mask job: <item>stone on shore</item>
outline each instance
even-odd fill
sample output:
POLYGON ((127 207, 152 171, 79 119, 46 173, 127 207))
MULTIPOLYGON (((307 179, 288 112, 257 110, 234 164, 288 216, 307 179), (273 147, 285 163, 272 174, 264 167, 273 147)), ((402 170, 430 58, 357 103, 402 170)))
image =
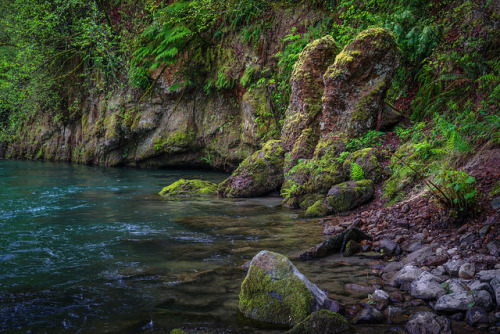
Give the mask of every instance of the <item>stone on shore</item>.
POLYGON ((491 310, 493 307, 493 302, 491 296, 488 292, 482 290, 480 291, 466 291, 454 292, 450 294, 446 294, 440 297, 437 301, 434 307, 435 311, 453 312, 462 311, 466 311, 473 306, 478 306, 483 308, 486 310, 491 310))
POLYGON ((324 308, 336 312, 340 309, 338 303, 328 298, 325 293, 312 283, 302 274, 295 267, 286 257, 280 254, 268 251, 260 251, 252 260, 246 277, 242 284, 239 299, 239 309, 244 316, 263 322, 286 326, 293 326, 306 318, 310 313, 324 308))
POLYGON ((427 300, 436 299, 440 297, 443 293, 443 288, 441 287, 442 279, 428 272, 423 272, 418 278, 411 283, 410 290, 412 296, 416 298, 427 300))
POLYGON ((419 312, 413 315, 406 324, 405 328, 409 334, 451 334, 450 322, 447 317, 443 316, 439 316, 431 312, 419 312))

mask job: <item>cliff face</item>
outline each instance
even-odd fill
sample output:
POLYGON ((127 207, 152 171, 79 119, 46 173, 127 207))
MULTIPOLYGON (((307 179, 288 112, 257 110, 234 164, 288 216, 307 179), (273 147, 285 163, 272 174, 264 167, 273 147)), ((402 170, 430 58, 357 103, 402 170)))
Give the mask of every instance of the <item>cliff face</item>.
MULTIPOLYGON (((268 87, 245 88, 238 82, 230 89, 207 93, 200 87, 193 86, 171 90, 175 81, 171 73, 161 75, 152 92, 142 99, 144 91, 130 87, 112 93, 95 96, 91 92, 85 93, 74 103, 75 98, 62 98, 68 107, 58 113, 65 117, 54 117, 54 112, 44 113, 38 112, 23 125, 9 143, 0 143, 0 157, 12 159, 23 159, 61 161, 94 165, 150 167, 177 167, 182 166, 215 168, 228 171, 237 167, 240 162, 262 146, 261 135, 272 130, 279 136, 278 118, 268 121, 264 127, 255 120, 259 117, 276 114, 268 87)), ((248 67, 274 68, 277 61, 274 56, 282 46, 282 40, 293 27, 304 27, 319 20, 320 14, 306 8, 298 8, 293 12, 276 6, 272 23, 264 33, 265 41, 258 50, 244 42, 235 34, 227 42, 230 48, 240 55, 236 60, 235 68, 240 77, 248 67)), ((79 83, 68 83, 64 96, 73 96, 79 83)), ((153 71, 150 77, 155 78, 157 74, 153 71)))

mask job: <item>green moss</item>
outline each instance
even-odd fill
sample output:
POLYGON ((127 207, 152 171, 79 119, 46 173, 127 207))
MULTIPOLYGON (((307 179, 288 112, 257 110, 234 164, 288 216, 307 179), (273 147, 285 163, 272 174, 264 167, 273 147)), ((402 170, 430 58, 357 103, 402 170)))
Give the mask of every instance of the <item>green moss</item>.
POLYGON ((500 181, 498 181, 493 187, 490 192, 490 195, 493 196, 498 196, 496 195, 500 194, 500 181))
POLYGON ((167 153, 174 153, 179 151, 183 149, 191 148, 196 146, 196 133, 193 131, 188 130, 184 131, 178 131, 169 135, 169 136, 165 138, 159 137, 154 140, 153 143, 156 150, 160 150, 167 153))
POLYGON ((315 202, 312 206, 308 207, 305 213, 306 218, 307 217, 321 217, 326 215, 329 213, 329 209, 327 207, 324 203, 324 198, 323 200, 319 200, 315 202))
POLYGON ((339 184, 334 187, 330 190, 326 199, 326 202, 331 209, 331 212, 341 212, 350 210, 364 203, 373 197, 374 193, 373 184, 373 180, 363 180, 359 181, 352 181, 339 184))
POLYGON ((351 174, 351 180, 371 179, 375 182, 377 182, 381 179, 382 175, 382 168, 377 159, 374 149, 370 148, 365 149, 356 151, 348 155, 346 159, 343 164, 344 172, 345 170, 346 175, 351 174), (358 164, 361 168, 363 173, 363 177, 356 179, 352 177, 352 169, 353 164, 358 164))
POLYGON ((345 333, 349 332, 349 325, 347 320, 339 314, 332 312, 328 310, 320 310, 313 313, 290 330, 286 334, 312 334, 327 333, 331 334, 340 333, 345 333))
POLYGON ((310 70, 305 65, 310 59, 310 54, 321 45, 324 45, 324 47, 331 50, 332 54, 338 53, 339 48, 332 37, 333 36, 327 35, 310 43, 303 49, 296 62, 292 73, 292 77, 294 80, 307 78, 311 78, 310 70))
POLYGON ((304 319, 310 314, 313 302, 313 298, 310 292, 302 281, 292 274, 282 279, 275 279, 290 271, 288 267, 279 268, 275 268, 276 272, 272 274, 273 278, 263 269, 252 264, 249 270, 247 276, 242 284, 239 299, 239 310, 245 315, 251 318, 270 323, 291 326, 299 322, 304 319))
POLYGON ((174 329, 169 333, 172 334, 188 334, 187 332, 181 329, 174 329))
POLYGON ((168 186, 163 188, 159 195, 165 197, 181 196, 185 197, 200 196, 215 196, 217 192, 217 185, 213 183, 207 181, 197 180, 198 179, 188 180, 181 179, 168 186))

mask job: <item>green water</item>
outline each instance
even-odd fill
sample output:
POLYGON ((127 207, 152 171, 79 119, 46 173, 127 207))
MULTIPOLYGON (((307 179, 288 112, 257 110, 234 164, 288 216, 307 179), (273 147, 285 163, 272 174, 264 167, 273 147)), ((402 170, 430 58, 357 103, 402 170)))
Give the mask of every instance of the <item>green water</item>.
MULTIPOLYGON (((214 198, 201 200, 165 200, 156 195, 161 188, 181 178, 200 178, 216 182, 223 180, 226 174, 185 170, 147 170, 95 168, 65 164, 11 161, 0 161, 0 331, 10 332, 119 333, 165 332, 178 327, 211 329, 220 332, 254 332, 258 330, 240 318, 237 311, 238 293, 246 271, 238 268, 262 249, 277 251, 291 257, 320 241, 322 228, 316 220, 299 220, 296 212, 282 208, 278 197, 232 200, 214 198)), ((345 282, 363 283, 370 269, 368 261, 351 263, 341 258, 334 257, 307 263, 293 260, 300 270, 322 289, 327 289, 331 296, 347 303, 356 301, 342 289, 345 282)))

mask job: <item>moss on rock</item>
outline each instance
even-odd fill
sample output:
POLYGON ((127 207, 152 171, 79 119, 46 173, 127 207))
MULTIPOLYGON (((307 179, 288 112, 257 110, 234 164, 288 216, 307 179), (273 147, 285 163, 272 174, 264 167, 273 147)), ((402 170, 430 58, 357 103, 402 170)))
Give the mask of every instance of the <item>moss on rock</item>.
POLYGON ((283 173, 284 157, 285 153, 280 141, 272 140, 266 143, 261 150, 254 153, 242 162, 229 178, 222 182, 219 186, 218 191, 219 195, 226 197, 253 197, 267 194, 279 188, 283 182, 283 173))
POLYGON ((215 196, 217 193, 217 184, 208 181, 198 180, 196 179, 190 180, 181 179, 168 186, 163 188, 159 195, 163 197, 173 197, 177 196, 184 197, 211 196, 215 196))
POLYGON ((253 258, 246 277, 242 284, 239 299, 239 309, 244 316, 263 322, 286 326, 293 326, 306 318, 317 306, 316 295, 320 294, 323 302, 327 299, 325 294, 305 278, 286 257, 277 253, 266 251, 262 251, 253 258))
POLYGON ((326 198, 325 203, 329 208, 329 213, 336 213, 351 210, 363 204, 372 199, 374 193, 373 180, 362 180, 360 181, 350 181, 336 185, 329 190, 326 198))
POLYGON ((328 310, 321 310, 313 313, 290 330, 286 334, 312 334, 327 333, 331 334, 340 333, 352 333, 352 330, 351 330, 347 320, 339 314, 328 310))
POLYGON ((366 148, 352 153, 348 155, 343 165, 344 171, 348 176, 352 168, 352 164, 354 163, 360 166, 363 170, 365 178, 372 180, 376 182, 380 181, 382 174, 382 168, 377 159, 374 149, 370 148, 366 148))

